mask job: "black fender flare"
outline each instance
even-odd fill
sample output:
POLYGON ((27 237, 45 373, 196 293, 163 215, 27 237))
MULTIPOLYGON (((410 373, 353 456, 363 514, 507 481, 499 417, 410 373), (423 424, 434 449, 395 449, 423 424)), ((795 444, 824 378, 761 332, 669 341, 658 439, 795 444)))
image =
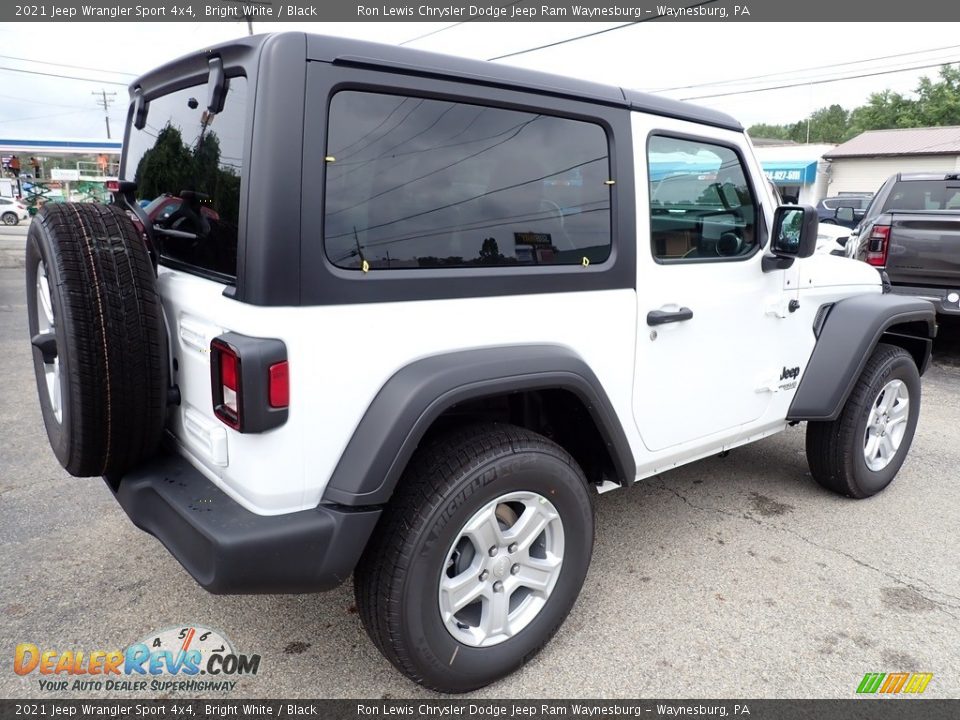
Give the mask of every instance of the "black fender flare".
POLYGON ((838 417, 869 357, 885 332, 893 326, 905 323, 915 323, 914 328, 923 328, 919 334, 909 336, 911 340, 920 341, 922 349, 915 358, 921 374, 925 371, 936 332, 935 310, 932 304, 925 300, 892 294, 869 293, 845 298, 833 304, 816 330, 817 341, 787 415, 787 421, 832 421, 838 417))
POLYGON ((469 400, 514 392, 543 389, 564 389, 573 392, 586 406, 606 445, 621 483, 628 484, 634 482, 636 471, 635 460, 619 419, 600 382, 584 360, 569 348, 557 345, 538 344, 475 349, 434 355, 406 365, 389 378, 372 401, 347 444, 322 496, 322 502, 351 506, 379 505, 387 502, 416 447, 435 419, 453 405, 469 400))

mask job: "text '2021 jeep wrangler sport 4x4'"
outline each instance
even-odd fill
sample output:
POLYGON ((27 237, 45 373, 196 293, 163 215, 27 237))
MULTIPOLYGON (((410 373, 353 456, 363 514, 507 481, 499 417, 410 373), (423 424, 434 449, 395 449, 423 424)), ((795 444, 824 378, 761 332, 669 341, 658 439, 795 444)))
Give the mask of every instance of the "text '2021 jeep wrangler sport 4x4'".
POLYGON ((116 204, 48 204, 32 223, 27 244, 28 309, 39 395, 49 441, 68 473, 103 477, 134 524, 156 536, 201 585, 214 593, 294 593, 330 589, 354 574, 357 607, 370 638, 399 670, 425 686, 454 693, 480 687, 519 667, 547 642, 568 614, 584 581, 594 539, 593 495, 808 421, 807 454, 814 479, 831 490, 859 499, 881 491, 894 478, 911 444, 920 408, 920 382, 935 331, 933 307, 926 301, 883 293, 876 270, 845 258, 814 256, 816 213, 808 207, 774 207, 742 126, 721 113, 629 91, 507 67, 342 39, 292 33, 242 39, 171 62, 133 83, 116 204), (169 194, 180 200, 172 211, 148 219, 136 200, 169 194))

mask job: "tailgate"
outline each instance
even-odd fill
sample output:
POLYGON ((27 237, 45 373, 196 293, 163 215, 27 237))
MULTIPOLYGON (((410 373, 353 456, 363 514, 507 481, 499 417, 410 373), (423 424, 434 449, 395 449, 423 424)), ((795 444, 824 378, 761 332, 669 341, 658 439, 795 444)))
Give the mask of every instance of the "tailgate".
POLYGON ((940 287, 947 286, 960 286, 960 212, 950 211, 929 211, 909 213, 892 213, 890 248, 887 260, 887 272, 892 283, 899 283, 940 287))

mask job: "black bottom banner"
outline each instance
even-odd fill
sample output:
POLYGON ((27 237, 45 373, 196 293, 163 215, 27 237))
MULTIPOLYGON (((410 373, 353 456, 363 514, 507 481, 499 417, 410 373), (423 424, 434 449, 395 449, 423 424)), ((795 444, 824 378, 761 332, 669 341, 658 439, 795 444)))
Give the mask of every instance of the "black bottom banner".
POLYGON ((369 718, 408 718, 412 720, 460 718, 523 719, 557 717, 582 719, 657 718, 749 718, 755 720, 952 720, 960 716, 960 700, 944 700, 892 697, 879 699, 826 700, 542 700, 253 700, 0 700, 0 717, 6 718, 183 718, 194 720, 213 718, 323 718, 327 720, 361 720, 369 718))

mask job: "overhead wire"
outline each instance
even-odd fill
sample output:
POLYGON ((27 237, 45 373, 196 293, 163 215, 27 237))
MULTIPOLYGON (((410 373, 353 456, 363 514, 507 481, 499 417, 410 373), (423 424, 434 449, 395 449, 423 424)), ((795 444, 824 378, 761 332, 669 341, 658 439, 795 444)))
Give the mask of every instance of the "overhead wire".
POLYGON ((685 101, 698 100, 758 93, 804 86, 826 84, 870 77, 882 76, 955 64, 960 60, 944 61, 936 63, 905 68, 852 75, 843 77, 795 82, 769 87, 748 89, 723 93, 684 97, 680 99, 685 101))
POLYGON ((65 79, 101 84, 114 85, 123 87, 127 87, 128 83, 116 81, 96 79, 62 74, 44 72, 20 68, 15 68, 4 66, 0 66, 0 70, 4 71, 65 79))
MULTIPOLYGON (((588 38, 612 32, 646 22, 657 20, 662 17, 660 14, 621 24, 616 26, 541 45, 492 57, 486 60, 493 61, 521 55, 541 50, 566 44, 588 38)), ((688 10, 712 4, 718 0, 706 0, 703 2, 697 3, 683 8, 688 10)))
POLYGON ((105 69, 79 65, 55 62, 29 58, 0 54, 0 58, 33 63, 60 67, 64 67, 77 70, 82 70, 112 74, 124 75, 134 77, 138 74, 122 71, 105 69))
MULTIPOLYGON (((915 55, 931 53, 960 48, 960 44, 940 47, 861 59, 860 60, 814 66, 761 75, 747 76, 681 86, 646 90, 646 92, 653 94, 673 91, 735 84, 796 73, 835 68, 915 55)), ((783 78, 788 81, 796 78, 783 78)))
MULTIPOLYGON (((430 31, 409 39, 397 44, 400 46, 404 46, 410 43, 436 35, 445 31, 480 19, 480 16, 470 19, 450 24, 441 28, 430 31)), ((510 3, 504 7, 512 7, 521 4, 527 0, 515 0, 515 2, 510 3)))

